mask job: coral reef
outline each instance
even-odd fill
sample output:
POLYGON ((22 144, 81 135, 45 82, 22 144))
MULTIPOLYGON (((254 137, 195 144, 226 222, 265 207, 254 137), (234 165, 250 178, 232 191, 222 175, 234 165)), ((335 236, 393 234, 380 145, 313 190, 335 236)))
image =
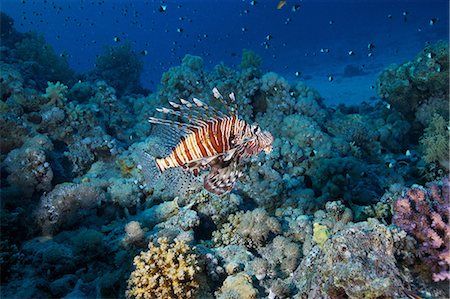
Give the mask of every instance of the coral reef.
POLYGON ((197 290, 199 286, 196 277, 200 269, 197 264, 197 258, 195 254, 191 252, 191 248, 181 241, 175 240, 175 243, 169 244, 166 239, 158 239, 159 247, 150 242, 148 251, 142 252, 134 258, 135 270, 132 272, 128 281, 128 289, 126 293, 126 298, 194 298, 197 290))
POLYGON ((420 110, 427 110, 430 116, 436 113, 448 117, 448 104, 449 76, 448 61, 449 63, 448 43, 440 42, 433 45, 428 46, 411 61, 405 63, 399 66, 393 66, 382 72, 378 79, 378 93, 382 99, 386 100, 391 106, 401 112, 403 116, 412 121, 420 110))
POLYGON ((103 54, 97 57, 96 62, 96 67, 91 74, 93 81, 98 80, 104 80, 117 91, 118 95, 122 95, 137 92, 142 92, 143 90, 140 84, 140 79, 143 68, 143 63, 140 57, 132 48, 130 43, 128 42, 115 47, 106 47, 103 54), (128 78, 125 80, 122 78, 128 78))
POLYGON ((421 260, 425 265, 422 272, 431 272, 433 281, 450 280, 450 224, 449 220, 450 204, 449 198, 450 194, 449 189, 450 187, 448 177, 441 182, 429 184, 426 189, 420 186, 414 186, 406 191, 403 197, 399 198, 395 203, 394 210, 393 223, 397 225, 410 234, 418 241, 421 260))
POLYGON ((54 82, 59 81, 66 83, 70 83, 74 81, 74 71, 69 66, 67 59, 67 55, 57 55, 54 51, 52 46, 45 42, 44 36, 33 33, 26 33, 21 40, 16 43, 14 47, 15 54, 17 58, 21 62, 22 73, 26 74, 23 79, 35 82, 37 88, 42 89, 48 81, 54 82))
MULTIPOLYGON (((59 55, 37 34, 16 32, 11 18, 1 14, 0 109, 0 181, 2 200, 1 210, 0 261, 2 280, 2 296, 6 298, 220 298, 399 298, 427 294, 436 297, 449 297, 442 280, 448 279, 448 180, 425 184, 448 175, 448 46, 442 43, 429 46, 413 60, 385 70, 379 77, 379 93, 383 101, 347 106, 327 107, 318 92, 305 83, 260 69, 261 59, 254 51, 243 50, 240 68, 234 69, 222 63, 210 68, 206 58, 190 55, 164 73, 158 90, 150 94, 139 85, 143 62, 130 43, 109 47, 98 57, 95 69, 87 74, 76 74, 68 67, 66 55, 59 55), (171 179, 148 183, 142 159, 142 151, 157 155, 164 153, 164 134, 146 120, 164 103, 197 97, 219 111, 226 109, 210 92, 215 86, 225 95, 235 92, 240 117, 271 131, 275 138, 272 152, 243 160, 241 167, 243 175, 235 190, 222 197, 203 190, 186 195, 177 194, 171 179)), ((359 71, 349 66, 345 75, 358 75, 359 71)))
POLYGON ((95 215, 95 210, 105 199, 105 192, 98 187, 85 184, 64 183, 57 186, 50 192, 42 197, 40 205, 36 212, 36 218, 38 223, 41 227, 44 234, 53 234, 63 228, 70 227, 77 224, 82 218, 86 218, 90 215, 95 215))

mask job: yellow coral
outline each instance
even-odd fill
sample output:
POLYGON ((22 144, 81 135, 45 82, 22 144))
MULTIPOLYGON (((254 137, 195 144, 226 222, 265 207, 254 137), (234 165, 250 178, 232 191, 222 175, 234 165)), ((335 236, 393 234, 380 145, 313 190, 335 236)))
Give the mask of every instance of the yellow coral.
POLYGON ((235 275, 228 276, 224 282, 218 293, 216 293, 217 298, 223 299, 226 298, 254 299, 258 297, 258 293, 257 289, 252 286, 252 280, 250 276, 242 272, 235 275))
POLYGON ((314 223, 313 228, 313 240, 320 246, 318 247, 322 247, 323 245, 329 237, 329 233, 330 235, 328 228, 324 225, 318 223, 314 223))
POLYGON ((197 264, 197 257, 189 246, 182 241, 175 239, 175 243, 169 244, 166 238, 158 239, 159 246, 156 246, 152 243, 149 244, 149 251, 142 252, 134 258, 135 270, 132 272, 128 281, 128 289, 126 293, 126 298, 194 298, 199 285, 197 279, 197 275, 200 269, 197 264))

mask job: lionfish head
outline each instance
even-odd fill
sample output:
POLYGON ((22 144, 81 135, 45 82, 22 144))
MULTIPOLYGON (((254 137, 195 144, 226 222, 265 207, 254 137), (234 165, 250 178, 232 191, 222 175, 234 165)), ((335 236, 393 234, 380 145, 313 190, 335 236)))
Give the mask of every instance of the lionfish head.
POLYGON ((253 135, 255 138, 258 145, 259 149, 264 151, 268 155, 272 150, 273 137, 270 132, 266 131, 262 131, 259 126, 255 122, 251 127, 253 135))

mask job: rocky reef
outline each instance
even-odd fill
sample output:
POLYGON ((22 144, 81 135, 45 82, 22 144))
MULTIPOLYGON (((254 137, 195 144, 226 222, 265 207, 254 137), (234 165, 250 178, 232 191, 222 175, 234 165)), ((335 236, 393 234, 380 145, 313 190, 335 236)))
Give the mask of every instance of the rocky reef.
POLYGON ((220 64, 210 71, 204 69, 202 57, 186 55, 179 65, 163 73, 159 89, 153 94, 139 86, 141 62, 129 45, 106 49, 93 72, 77 75, 62 57, 57 55, 40 35, 16 32, 12 20, 2 25, 2 40, 0 121, 1 133, 1 255, 2 295, 6 298, 312 298, 405 298, 409 296, 448 296, 449 239, 448 140, 448 45, 440 43, 428 47, 410 62, 388 68, 380 74, 378 87, 381 100, 374 104, 363 103, 357 106, 327 107, 316 90, 299 81, 291 82, 273 72, 264 73, 259 67, 261 60, 254 52, 244 50, 239 70, 220 64), (215 86, 224 94, 235 92, 241 117, 270 131, 275 138, 272 153, 251 158, 243 164, 243 176, 234 191, 222 197, 202 191, 185 196, 175 195, 171 185, 161 181, 151 187, 145 180, 139 152, 157 151, 163 141, 146 119, 156 115, 155 108, 169 101, 196 97, 221 110, 211 91, 215 86))

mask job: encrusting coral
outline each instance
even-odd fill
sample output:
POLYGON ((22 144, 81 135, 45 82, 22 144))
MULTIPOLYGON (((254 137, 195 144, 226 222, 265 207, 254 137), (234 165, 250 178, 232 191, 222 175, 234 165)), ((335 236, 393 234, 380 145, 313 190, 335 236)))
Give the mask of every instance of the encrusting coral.
POLYGON ((410 291, 406 279, 397 267, 395 256, 395 244, 396 236, 385 226, 373 219, 372 221, 346 225, 342 230, 333 235, 321 249, 316 245, 303 259, 300 265, 294 273, 293 280, 299 291, 298 298, 401 298, 410 291))
POLYGON ((229 217, 229 222, 224 224, 219 230, 213 232, 213 241, 218 245, 228 245, 232 244, 237 245, 242 245, 255 248, 267 243, 270 233, 280 233, 280 224, 274 217, 270 217, 264 209, 259 208, 245 213, 239 212, 229 217))
POLYGON ((406 191, 403 197, 397 199, 394 206, 394 210, 393 223, 397 225, 415 238, 419 244, 419 251, 422 263, 424 263, 426 272, 431 272, 433 281, 450 280, 450 223, 449 219, 450 209, 450 202, 449 181, 447 177, 440 182, 429 184, 427 189, 420 186, 414 186, 406 191))
POLYGON ((134 258, 135 270, 132 272, 128 281, 128 289, 126 292, 126 298, 134 298, 138 299, 143 298, 194 298, 199 285, 196 276, 200 270, 197 264, 197 257, 190 247, 183 242, 178 240, 170 245, 165 238, 158 239, 159 247, 150 242, 148 251, 142 252, 134 258))

